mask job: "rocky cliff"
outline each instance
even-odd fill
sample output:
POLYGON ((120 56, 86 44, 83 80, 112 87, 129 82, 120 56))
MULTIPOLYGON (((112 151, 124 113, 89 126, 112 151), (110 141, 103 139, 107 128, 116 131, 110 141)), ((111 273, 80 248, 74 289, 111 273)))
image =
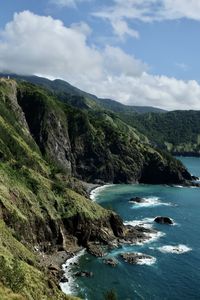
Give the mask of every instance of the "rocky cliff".
POLYGON ((120 218, 114 212, 104 209, 97 204, 89 200, 79 179, 90 182, 122 182, 126 183, 135 181, 157 183, 183 183, 191 179, 190 175, 180 162, 154 149, 146 143, 146 138, 131 127, 122 122, 113 114, 102 112, 86 112, 66 105, 60 102, 50 93, 44 89, 25 83, 18 83, 12 80, 0 79, 0 271, 0 298, 4 299, 3 293, 11 296, 15 299, 73 299, 62 294, 58 287, 59 272, 50 265, 51 257, 56 251, 57 255, 63 251, 70 253, 77 250, 83 246, 91 250, 92 243, 99 242, 106 246, 112 241, 119 239, 126 239, 131 240, 142 234, 138 230, 125 227, 120 218))
POLYGON ((80 179, 91 182, 112 182, 116 183, 141 182, 148 182, 148 178, 147 174, 148 170, 153 170, 150 181, 154 183, 182 183, 186 180, 192 179, 181 163, 161 152, 151 147, 147 142, 146 138, 132 127, 127 125, 118 118, 115 114, 107 112, 92 111, 86 112, 59 102, 46 91, 32 85, 25 83, 19 85, 18 89, 17 100, 24 114, 31 133, 35 141, 41 150, 42 154, 60 165, 71 175, 75 176, 80 179))

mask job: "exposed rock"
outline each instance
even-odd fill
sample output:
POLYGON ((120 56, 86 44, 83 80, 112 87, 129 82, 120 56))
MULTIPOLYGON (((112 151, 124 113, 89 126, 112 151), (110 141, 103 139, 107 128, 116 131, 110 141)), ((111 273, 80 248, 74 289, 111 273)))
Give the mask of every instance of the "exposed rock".
POLYGON ((185 182, 184 182, 183 186, 188 187, 200 187, 200 182, 198 181, 187 181, 185 182))
POLYGON ((161 224, 165 224, 172 225, 173 224, 173 220, 172 219, 168 217, 159 216, 157 217, 153 220, 157 223, 161 224))
POLYGON ((103 262, 108 265, 112 267, 116 267, 118 263, 118 261, 116 259, 112 258, 106 258, 108 259, 104 259, 103 262))
POLYGON ((132 264, 137 264, 140 260, 145 259, 151 260, 154 257, 144 254, 140 253, 136 253, 132 252, 134 253, 121 253, 120 256, 124 261, 129 263, 132 264))
POLYGON ((66 277, 63 276, 60 280, 61 283, 65 283, 69 281, 66 277))
POLYGON ((192 180, 199 180, 199 177, 192 175, 192 180))
POLYGON ((110 224, 112 228, 114 235, 118 237, 122 237, 124 234, 124 227, 123 222, 120 216, 119 216, 115 214, 111 214, 110 220, 110 224))
POLYGON ((130 199, 129 202, 132 203, 145 203, 145 199, 138 197, 134 197, 130 199))
POLYGON ((91 254, 97 257, 101 257, 105 256, 106 252, 105 254, 105 248, 104 250, 100 244, 90 243, 88 243, 87 247, 87 251, 91 254))

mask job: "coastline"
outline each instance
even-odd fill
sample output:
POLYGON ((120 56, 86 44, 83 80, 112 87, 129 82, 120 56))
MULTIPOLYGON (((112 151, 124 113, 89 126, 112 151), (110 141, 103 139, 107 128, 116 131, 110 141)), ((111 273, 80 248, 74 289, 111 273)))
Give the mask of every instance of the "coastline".
MULTIPOLYGON (((61 289, 64 293, 68 295, 72 295, 75 291, 76 285, 75 287, 75 282, 73 274, 73 266, 77 266, 78 265, 78 261, 81 256, 84 255, 86 250, 82 248, 73 253, 69 253, 65 252, 65 256, 61 257, 63 258, 57 257, 58 252, 55 255, 56 260, 59 260, 59 269, 62 270, 62 275, 63 283, 62 280, 59 280, 59 285, 61 289)), ((109 186, 111 186, 111 184, 97 184, 82 182, 88 196, 88 197, 91 201, 95 201, 95 196, 97 192, 109 186)), ((55 263, 54 259, 53 262, 55 263)))
POLYGON ((113 184, 108 183, 103 185, 99 185, 95 187, 94 187, 90 190, 89 197, 92 201, 95 201, 96 196, 102 191, 108 187, 115 185, 113 184))
POLYGON ((60 287, 63 292, 64 293, 68 295, 73 295, 74 291, 74 289, 78 286, 75 286, 75 281, 74 276, 73 267, 78 265, 78 261, 81 256, 85 254, 85 249, 82 249, 78 251, 73 255, 66 260, 65 263, 62 264, 63 278, 67 280, 60 281, 59 286, 60 284, 60 287))

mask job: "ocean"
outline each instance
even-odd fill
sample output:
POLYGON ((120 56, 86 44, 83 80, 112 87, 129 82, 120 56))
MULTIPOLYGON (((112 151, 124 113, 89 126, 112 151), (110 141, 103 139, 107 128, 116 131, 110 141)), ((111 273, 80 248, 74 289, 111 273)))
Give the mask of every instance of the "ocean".
MULTIPOLYGON (((78 256, 79 266, 73 266, 68 271, 71 276, 71 283, 70 290, 73 294, 89 300, 103 300, 105 292, 112 289, 116 292, 119 300, 135 300, 139 299, 172 300, 184 300, 200 299, 200 189, 187 187, 159 185, 129 184, 131 185, 111 185, 104 188, 96 189, 93 193, 92 198, 104 207, 111 208, 118 213, 123 218, 124 222, 135 225, 140 224, 155 229, 159 232, 147 243, 131 246, 123 246, 108 253, 107 257, 113 257, 117 259, 118 265, 113 268, 103 263, 103 259, 94 257, 88 254, 78 256), (118 255, 125 252, 138 252, 148 254, 154 258, 150 261, 143 261, 137 265, 131 265, 123 261, 118 255), (153 221, 155 217, 160 215, 163 216, 168 216, 174 220, 174 226, 158 224, 153 221), (93 272, 94 277, 88 278, 80 277, 75 279, 72 274, 78 270, 85 270, 93 272), (136 205, 129 202, 131 198, 136 196, 141 197, 146 199, 146 203, 142 203, 136 205)), ((200 158, 185 158, 178 158, 181 159, 193 175, 200 176, 200 158)))

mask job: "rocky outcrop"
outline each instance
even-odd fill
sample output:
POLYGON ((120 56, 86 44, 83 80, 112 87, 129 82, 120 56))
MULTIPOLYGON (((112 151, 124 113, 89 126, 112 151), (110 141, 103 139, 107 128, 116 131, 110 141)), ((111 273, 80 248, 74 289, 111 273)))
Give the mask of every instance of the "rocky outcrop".
POLYGON ((173 224, 173 220, 172 219, 168 217, 159 216, 154 219, 154 220, 156 223, 163 224, 172 225, 173 224))
POLYGON ((87 251, 94 256, 98 257, 102 257, 106 255, 105 250, 105 245, 104 248, 99 243, 95 243, 89 242, 87 245, 87 251))
POLYGON ((146 202, 145 199, 138 197, 134 197, 130 199, 129 202, 134 204, 141 203, 145 203, 146 202))
POLYGON ((124 253, 120 254, 120 256, 124 261, 129 263, 130 264, 136 264, 140 263, 143 260, 147 260, 151 261, 153 258, 152 256, 141 253, 124 253))
POLYGON ((111 266, 112 267, 116 267, 118 265, 118 261, 116 259, 112 258, 106 258, 108 259, 104 259, 103 262, 107 265, 111 266))
POLYGON ((192 176, 191 175, 186 169, 181 162, 175 159, 169 155, 163 153, 156 152, 152 153, 146 153, 147 159, 145 160, 140 179, 138 180, 142 183, 159 184, 182 184, 193 181, 192 180, 192 176))

